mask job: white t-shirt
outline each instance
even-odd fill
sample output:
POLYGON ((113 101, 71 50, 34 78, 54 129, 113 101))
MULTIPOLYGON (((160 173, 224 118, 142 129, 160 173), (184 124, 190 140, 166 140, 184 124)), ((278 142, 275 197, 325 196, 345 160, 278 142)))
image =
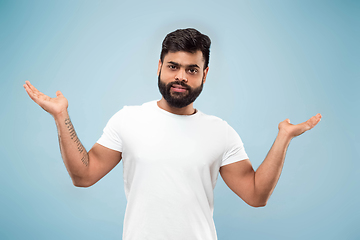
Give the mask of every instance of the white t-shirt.
POLYGON ((192 115, 178 115, 170 113, 158 107, 156 100, 139 106, 125 107, 114 115, 108 122, 98 143, 108 148, 122 152, 123 172, 125 192, 127 200, 123 232, 123 240, 212 240, 217 239, 213 216, 213 192, 221 166, 248 158, 240 138, 233 128, 219 118, 207 115, 199 111, 192 115))

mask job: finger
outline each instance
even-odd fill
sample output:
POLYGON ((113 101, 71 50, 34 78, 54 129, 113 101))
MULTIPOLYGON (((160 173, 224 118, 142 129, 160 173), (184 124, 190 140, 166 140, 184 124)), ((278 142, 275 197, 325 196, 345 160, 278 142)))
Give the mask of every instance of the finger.
POLYGON ((294 125, 292 124, 291 124, 289 119, 285 119, 285 120, 279 123, 278 127, 279 129, 287 127, 291 125, 294 125))
POLYGON ((316 116, 315 114, 315 118, 313 120, 313 127, 317 125, 321 120, 322 117, 320 113, 319 112, 316 116))
POLYGON ((28 94, 29 94, 30 98, 33 94, 33 92, 32 91, 27 84, 24 84, 23 86, 28 94))
POLYGON ((310 129, 316 126, 320 121, 322 116, 320 116, 322 115, 318 113, 318 114, 312 117, 308 120, 307 119, 306 123, 309 127, 309 129, 310 129))
POLYGON ((48 96, 38 90, 28 81, 27 80, 28 84, 28 86, 32 92, 33 97, 36 97, 39 101, 43 101, 43 100, 47 101, 51 99, 52 98, 48 96))
POLYGON ((30 88, 32 92, 36 93, 39 92, 28 80, 27 84, 29 88, 30 88))
POLYGON ((29 95, 33 96, 33 98, 35 93, 32 89, 31 86, 32 86, 29 81, 26 81, 24 86, 29 95))
POLYGON ((25 84, 23 86, 28 93, 31 92, 32 92, 27 83, 29 81, 25 81, 25 84))
POLYGON ((63 96, 64 95, 60 92, 62 91, 57 91, 56 94, 57 97, 63 96))
POLYGON ((42 93, 37 89, 28 81, 26 81, 27 86, 28 86, 35 95, 41 95, 42 93))
POLYGON ((23 86, 25 89, 30 98, 34 101, 37 102, 37 99, 36 94, 35 96, 32 90, 31 90, 27 84, 24 84, 23 86))
POLYGON ((31 99, 36 103, 40 105, 42 105, 44 101, 47 101, 51 99, 50 97, 44 94, 39 91, 28 81, 27 80, 25 85, 24 83, 24 87, 28 94, 31 99))

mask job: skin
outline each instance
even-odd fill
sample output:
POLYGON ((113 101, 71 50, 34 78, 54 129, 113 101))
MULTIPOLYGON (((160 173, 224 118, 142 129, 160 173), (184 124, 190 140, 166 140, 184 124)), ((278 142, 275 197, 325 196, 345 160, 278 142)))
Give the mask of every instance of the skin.
MULTIPOLYGON (((74 185, 80 187, 89 187, 98 181, 112 169, 121 161, 122 153, 107 148, 96 143, 88 153, 81 143, 70 120, 68 112, 68 101, 59 90, 56 93, 56 97, 52 98, 40 92, 29 81, 25 81, 24 87, 31 99, 54 117, 58 131, 60 149, 64 163, 72 179, 74 185)), ((321 115, 317 114, 305 122, 295 125, 291 124, 289 119, 282 121, 278 126, 279 131, 273 145, 267 155, 263 162, 255 172, 249 159, 222 166, 220 169, 220 173, 224 181, 230 189, 251 206, 256 207, 265 206, 277 183, 281 173, 283 166, 287 149, 291 140, 316 126, 321 119, 321 115)), ((164 58, 163 62, 159 61, 157 74, 159 75, 161 70, 161 80, 167 83, 177 80, 183 81, 191 87, 195 88, 201 85, 201 81, 205 82, 209 68, 204 68, 204 61, 201 51, 195 53, 179 52, 170 52, 164 58)), ((183 108, 175 108, 169 105, 163 97, 157 104, 161 108, 172 113, 182 115, 188 115, 192 114, 196 111, 193 106, 193 103, 183 108)), ((188 91, 176 86, 170 91, 185 94, 188 91)))
MULTIPOLYGON (((182 52, 169 52, 164 58, 163 63, 159 59, 157 75, 159 76, 161 70, 161 80, 167 84, 177 80, 185 82, 188 85, 193 88, 200 87, 202 80, 205 84, 207 74, 210 67, 204 68, 204 62, 201 50, 194 53, 182 52)), ((158 106, 163 109, 169 112, 180 115, 189 115, 194 114, 195 110, 192 103, 187 106, 183 108, 175 108, 169 105, 166 100, 162 97, 160 101, 158 101, 158 106)), ((183 92, 180 87, 179 89, 171 89, 171 92, 183 92)), ((186 89, 184 93, 186 95, 186 89)))
POLYGON ((115 151, 96 143, 89 152, 86 151, 78 138, 70 120, 69 115, 67 110, 68 104, 67 100, 60 91, 56 91, 56 97, 52 98, 40 92, 28 81, 26 81, 24 87, 30 98, 45 110, 51 114, 54 118, 58 131, 60 149, 64 163, 72 180, 74 185, 78 187, 88 187, 96 183, 120 162, 121 158, 121 152, 115 151))

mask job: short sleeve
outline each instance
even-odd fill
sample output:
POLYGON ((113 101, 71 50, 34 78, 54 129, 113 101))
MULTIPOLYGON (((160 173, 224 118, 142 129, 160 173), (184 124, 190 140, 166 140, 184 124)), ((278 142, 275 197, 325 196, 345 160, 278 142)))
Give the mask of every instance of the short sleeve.
POLYGON ((222 166, 243 160, 248 159, 248 157, 246 153, 244 148, 243 143, 240 137, 237 133, 231 126, 226 123, 227 127, 226 134, 226 139, 225 152, 224 152, 221 166, 222 166))
POLYGON ((122 114, 121 115, 122 110, 121 110, 112 116, 103 130, 103 134, 97 142, 97 143, 110 149, 122 152, 122 141, 120 137, 121 116, 122 114))

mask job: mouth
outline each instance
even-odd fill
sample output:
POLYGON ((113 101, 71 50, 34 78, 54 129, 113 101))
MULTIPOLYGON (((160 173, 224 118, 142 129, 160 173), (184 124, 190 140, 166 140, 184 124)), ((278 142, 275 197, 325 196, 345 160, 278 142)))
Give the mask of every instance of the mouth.
POLYGON ((177 84, 173 84, 171 87, 171 89, 175 92, 184 92, 188 90, 187 87, 177 84))

